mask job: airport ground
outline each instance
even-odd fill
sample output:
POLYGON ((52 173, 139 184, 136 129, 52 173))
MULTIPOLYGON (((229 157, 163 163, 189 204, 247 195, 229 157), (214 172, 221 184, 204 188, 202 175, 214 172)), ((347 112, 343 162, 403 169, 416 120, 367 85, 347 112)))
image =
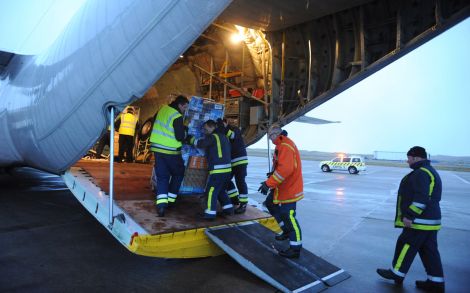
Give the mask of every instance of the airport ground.
MULTIPOLYGON (((21 168, 0 175, 0 292, 151 292, 276 292, 273 288, 245 270, 226 255, 211 258, 188 260, 164 260, 133 255, 117 242, 76 200, 59 177, 29 168, 21 168)), ((369 166, 367 171, 356 175, 340 172, 325 173, 321 172, 316 161, 303 161, 305 199, 298 204, 298 217, 302 228, 304 247, 351 273, 351 278, 329 289, 328 292, 418 292, 414 287, 414 280, 425 278, 425 273, 418 256, 415 260, 402 288, 395 287, 392 283, 381 279, 375 273, 376 267, 389 267, 396 239, 400 231, 393 228, 396 194, 399 181, 410 169, 397 167, 369 166)), ((444 186, 442 203, 443 227, 438 236, 448 292, 468 292, 470 287, 470 184, 470 172, 440 171, 444 186)), ((264 197, 256 192, 268 169, 268 158, 250 156, 248 183, 251 198, 262 202, 264 197)))

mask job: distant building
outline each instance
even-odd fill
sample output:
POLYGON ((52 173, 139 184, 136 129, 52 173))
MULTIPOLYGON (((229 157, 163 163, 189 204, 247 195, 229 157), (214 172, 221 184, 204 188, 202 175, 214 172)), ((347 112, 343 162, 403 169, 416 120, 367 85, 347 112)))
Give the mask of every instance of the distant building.
POLYGON ((374 151, 374 159, 377 160, 384 160, 399 161, 403 161, 407 160, 407 157, 406 152, 399 152, 381 151, 374 151))
MULTIPOLYGON (((407 153, 405 152, 400 152, 382 151, 374 151, 374 159, 377 160, 382 160, 401 161, 406 161, 407 159, 407 153)), ((428 153, 428 158, 429 160, 430 156, 428 153)))

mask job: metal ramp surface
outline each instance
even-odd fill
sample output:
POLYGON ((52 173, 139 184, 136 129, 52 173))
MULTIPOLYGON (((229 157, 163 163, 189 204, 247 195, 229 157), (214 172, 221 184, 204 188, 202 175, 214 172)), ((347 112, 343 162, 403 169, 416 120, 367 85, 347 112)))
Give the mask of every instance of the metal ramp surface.
POLYGON ((319 292, 344 280, 350 277, 348 273, 319 257, 307 250, 302 249, 300 259, 287 259, 277 255, 277 249, 283 249, 282 244, 288 245, 288 241, 280 242, 274 240, 275 233, 256 222, 245 222, 247 223, 222 226, 206 229, 205 233, 212 241, 233 258, 241 265, 259 277, 278 289, 284 292, 319 292))

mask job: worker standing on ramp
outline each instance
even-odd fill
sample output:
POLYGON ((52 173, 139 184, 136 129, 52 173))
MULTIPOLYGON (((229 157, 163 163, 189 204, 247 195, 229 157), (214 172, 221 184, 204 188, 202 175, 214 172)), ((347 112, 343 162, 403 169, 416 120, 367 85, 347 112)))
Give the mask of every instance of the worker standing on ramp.
POLYGON ((180 95, 169 105, 165 105, 159 110, 153 126, 152 133, 150 138, 151 146, 151 150, 155 156, 155 165, 154 170, 157 178, 156 195, 156 200, 157 212, 160 217, 164 216, 165 210, 168 204, 174 204, 184 176, 185 166, 181 154, 182 143, 186 137, 186 132, 184 127, 182 114, 186 111, 189 103, 188 99, 184 96, 180 95))
POLYGON ((445 288, 442 265, 437 243, 437 233, 441 226, 441 212, 439 203, 441 199, 442 185, 440 177, 427 158, 426 150, 418 145, 410 149, 407 154, 409 167, 413 170, 401 180, 398 192, 395 223, 395 227, 404 229, 397 241, 391 269, 377 269, 377 273, 384 278, 394 280, 396 284, 401 284, 417 253, 419 253, 427 274, 427 281, 416 281, 416 287, 422 289, 433 292, 444 292, 445 288))
POLYGON ((203 218, 207 220, 212 220, 216 218, 217 210, 217 201, 219 201, 224 215, 233 215, 233 207, 228 196, 225 191, 231 176, 231 168, 230 143, 225 135, 223 127, 217 127, 215 120, 207 120, 203 125, 205 134, 204 138, 196 139, 189 135, 188 137, 189 143, 201 149, 204 149, 207 160, 209 173, 205 190, 205 195, 207 198, 207 205, 204 213, 203 218))
POLYGON ((229 125, 227 119, 224 119, 216 122, 225 129, 225 133, 231 145, 231 163, 232 171, 231 178, 235 177, 236 188, 231 179, 227 188, 227 193, 233 204, 238 206, 235 210, 235 214, 241 214, 245 212, 248 201, 248 188, 246 182, 248 160, 246 148, 240 128, 229 125))
POLYGON ((126 113, 121 114, 120 119, 120 124, 118 132, 119 132, 119 147, 118 158, 117 162, 120 163, 123 159, 125 153, 125 158, 126 162, 130 163, 134 160, 133 156, 134 140, 135 132, 138 121, 138 119, 134 112, 134 108, 128 106, 126 113))
POLYGON ((270 213, 277 221, 283 232, 275 236, 276 240, 281 241, 290 239, 290 247, 286 250, 279 252, 279 255, 288 258, 299 258, 302 245, 302 239, 300 226, 296 218, 296 203, 304 197, 303 192, 303 181, 300 154, 294 142, 288 137, 283 135, 281 127, 277 125, 274 125, 269 128, 268 135, 269 139, 276 145, 273 160, 273 172, 266 181, 262 183, 258 191, 265 195, 269 194, 266 200, 266 205, 270 213))

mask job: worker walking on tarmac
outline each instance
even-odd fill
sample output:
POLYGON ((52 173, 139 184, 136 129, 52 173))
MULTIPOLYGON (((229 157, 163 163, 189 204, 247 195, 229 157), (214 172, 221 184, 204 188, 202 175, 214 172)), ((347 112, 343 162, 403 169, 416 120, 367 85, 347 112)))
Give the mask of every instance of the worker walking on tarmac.
POLYGON ((218 127, 214 120, 208 120, 203 125, 205 134, 204 138, 196 139, 192 136, 188 136, 188 142, 197 147, 205 150, 205 155, 207 159, 209 174, 205 190, 205 195, 207 198, 207 205, 203 217, 205 219, 211 220, 215 219, 217 211, 217 201, 219 201, 221 205, 223 214, 228 215, 233 215, 233 207, 225 190, 231 177, 231 167, 230 144, 224 132, 224 128, 218 127))
POLYGON ((440 177, 427 158, 426 150, 418 145, 410 149, 407 154, 409 167, 413 170, 402 179, 398 191, 395 223, 395 227, 403 229, 397 241, 391 269, 377 269, 377 273, 384 278, 394 280, 397 285, 402 283, 417 253, 419 253, 427 274, 427 281, 416 281, 417 288, 432 292, 445 292, 445 286, 442 265, 437 243, 437 233, 441 226, 441 212, 439 203, 441 199, 442 185, 440 177))
POLYGON ((156 196, 156 200, 157 212, 160 217, 164 216, 165 210, 169 204, 175 203, 184 175, 184 163, 181 154, 182 143, 185 139, 186 135, 182 114, 186 111, 189 103, 188 99, 184 96, 180 95, 169 105, 163 106, 159 111, 155 120, 150 138, 151 146, 151 151, 154 152, 155 160, 154 171, 157 177, 156 196))
POLYGON ((269 128, 268 135, 269 139, 276 145, 273 160, 273 172, 269 173, 269 177, 266 181, 262 183, 258 191, 265 195, 269 194, 266 199, 266 206, 273 217, 275 218, 283 232, 275 236, 276 241, 290 240, 290 247, 286 250, 279 252, 279 255, 288 258, 299 258, 302 245, 302 238, 300 226, 296 218, 296 203, 304 197, 303 192, 303 184, 300 154, 296 146, 292 140, 283 134, 280 126, 274 125, 269 128))
POLYGON ((225 134, 229 140, 231 148, 231 163, 232 171, 230 180, 226 191, 233 205, 239 205, 235 210, 235 214, 241 214, 245 212, 248 201, 248 188, 245 179, 247 175, 247 170, 248 160, 246 148, 240 129, 237 127, 233 127, 229 125, 226 119, 217 122, 225 129, 225 134), (236 188, 233 182, 231 178, 235 178, 236 188))
POLYGON ((132 107, 128 107, 126 113, 121 114, 120 119, 120 124, 118 132, 119 132, 119 153, 117 162, 121 163, 124 158, 125 153, 125 159, 127 163, 133 162, 133 154, 134 140, 135 132, 138 120, 137 116, 134 114, 134 110, 132 107))

